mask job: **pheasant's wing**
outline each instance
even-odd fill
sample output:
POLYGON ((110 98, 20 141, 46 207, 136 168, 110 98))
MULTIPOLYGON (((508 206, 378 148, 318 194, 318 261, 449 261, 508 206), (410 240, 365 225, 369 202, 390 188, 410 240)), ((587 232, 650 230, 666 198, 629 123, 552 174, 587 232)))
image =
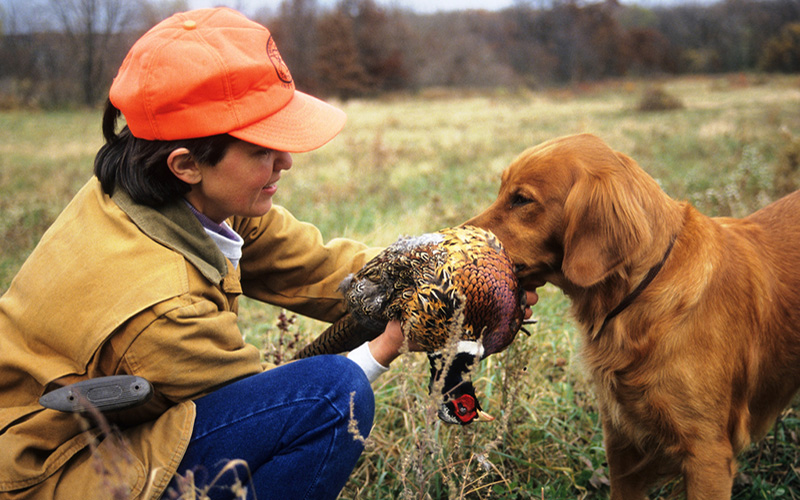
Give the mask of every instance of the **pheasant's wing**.
POLYGON ((321 333, 312 343, 302 349, 295 357, 300 358, 321 354, 334 354, 352 350, 365 342, 373 339, 385 330, 388 321, 400 318, 400 313, 414 283, 414 275, 428 265, 419 250, 435 245, 439 237, 428 235, 413 237, 402 237, 365 264, 359 271, 343 280, 339 288, 344 295, 348 313, 321 333))
POLYGON ((332 324, 317 337, 294 356, 295 360, 323 354, 336 354, 352 350, 364 343, 377 337, 385 328, 385 324, 370 327, 358 322, 351 314, 347 314, 332 324))
POLYGON ((419 282, 420 273, 430 273, 430 269, 437 264, 432 262, 434 249, 442 238, 437 234, 425 234, 417 237, 402 237, 364 265, 362 269, 344 281, 340 288, 344 294, 348 310, 360 323, 367 324, 376 321, 385 323, 391 320, 399 319, 404 305, 419 282))

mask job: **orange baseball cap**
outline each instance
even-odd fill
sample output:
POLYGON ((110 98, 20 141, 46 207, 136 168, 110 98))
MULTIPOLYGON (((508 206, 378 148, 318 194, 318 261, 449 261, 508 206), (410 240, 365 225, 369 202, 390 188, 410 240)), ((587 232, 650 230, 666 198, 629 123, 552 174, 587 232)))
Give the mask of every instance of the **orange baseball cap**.
POLYGON ((280 151, 301 152, 313 150, 328 142, 340 132, 346 120, 344 112, 316 98, 296 90, 292 77, 267 29, 229 8, 198 9, 173 15, 152 28, 135 43, 124 60, 110 88, 109 99, 121 111, 134 137, 150 140, 170 140, 195 138, 227 133, 242 140, 280 151))

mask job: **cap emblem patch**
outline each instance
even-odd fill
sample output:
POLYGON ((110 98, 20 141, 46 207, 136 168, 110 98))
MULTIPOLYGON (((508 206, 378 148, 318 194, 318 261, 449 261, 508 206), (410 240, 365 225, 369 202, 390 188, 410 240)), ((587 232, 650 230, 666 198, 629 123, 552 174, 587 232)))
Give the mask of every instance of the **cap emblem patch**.
POLYGON ((269 58, 276 70, 278 78, 283 82, 287 84, 292 84, 292 77, 286 64, 282 58, 279 52, 272 36, 270 36, 267 45, 267 53, 269 58))

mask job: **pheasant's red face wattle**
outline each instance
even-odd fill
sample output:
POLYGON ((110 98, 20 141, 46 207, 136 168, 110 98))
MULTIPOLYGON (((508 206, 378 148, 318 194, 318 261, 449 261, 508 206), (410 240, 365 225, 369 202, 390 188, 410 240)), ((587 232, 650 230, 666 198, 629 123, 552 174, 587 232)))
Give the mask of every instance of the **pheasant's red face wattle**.
POLYGON ((469 394, 464 394, 446 404, 451 406, 453 415, 459 420, 462 425, 468 424, 475 420, 486 422, 493 421, 494 417, 482 411, 474 397, 469 394))
POLYGON ((452 401, 455 408, 455 415, 461 422, 466 423, 470 422, 477 417, 477 411, 474 397, 467 394, 465 394, 452 401))

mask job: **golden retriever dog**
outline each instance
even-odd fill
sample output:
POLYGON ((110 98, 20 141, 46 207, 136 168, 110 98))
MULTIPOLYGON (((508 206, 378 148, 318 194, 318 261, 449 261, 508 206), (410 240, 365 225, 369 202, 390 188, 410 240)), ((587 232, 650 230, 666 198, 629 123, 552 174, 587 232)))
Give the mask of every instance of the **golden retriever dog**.
POLYGON ((671 200, 631 157, 611 150, 603 141, 589 134, 559 138, 525 151, 504 171, 497 201, 467 223, 493 231, 503 243, 526 290, 551 282, 571 298, 572 312, 582 331, 582 354, 599 399, 613 500, 644 499, 650 487, 669 477, 683 475, 688 500, 729 499, 736 467, 735 457, 748 444, 763 437, 800 386, 800 190, 742 219, 706 217, 687 203, 671 200))

